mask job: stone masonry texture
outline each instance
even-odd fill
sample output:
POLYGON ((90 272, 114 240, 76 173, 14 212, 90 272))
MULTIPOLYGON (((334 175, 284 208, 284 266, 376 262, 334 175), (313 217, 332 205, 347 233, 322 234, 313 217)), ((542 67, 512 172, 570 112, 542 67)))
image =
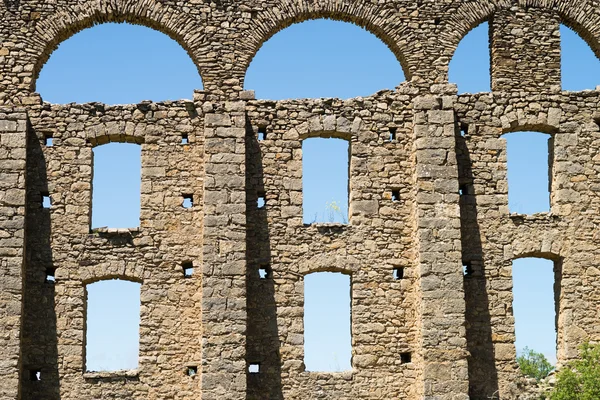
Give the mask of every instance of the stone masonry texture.
POLYGON ((577 358, 577 347, 586 340, 600 343, 600 91, 566 92, 561 90, 560 23, 570 26, 600 55, 600 3, 590 0, 2 0, 0 8, 0 400, 193 399, 218 400, 337 399, 525 399, 531 391, 517 369, 512 298, 512 261, 521 257, 540 257, 554 261, 558 364, 577 358), (197 66, 205 88, 186 101, 109 106, 98 103, 58 105, 46 103, 35 91, 36 78, 56 46, 77 32, 102 22, 125 22, 144 25, 169 35, 185 49, 197 66), (261 100, 242 88, 247 67, 265 40, 294 23, 321 17, 356 23, 379 37, 396 56, 408 80, 394 89, 348 100, 330 99, 261 100), (139 365, 138 370, 94 373, 85 371, 86 284, 114 277, 141 283, 139 365), (307 372, 304 367, 303 276, 323 270, 351 275, 352 371, 338 373, 307 372), (140 227, 132 229, 90 229, 94 146, 123 141, 142 146, 140 227), (302 140, 313 137, 340 138, 349 141, 349 224, 302 224, 302 140), (505 133, 528 130, 550 134, 551 212, 532 215, 509 214, 505 133), (459 95, 448 79, 448 65, 462 37, 485 20, 490 24, 490 54, 492 93, 459 95), (192 263, 194 274, 186 279, 181 265, 192 263), (248 373, 249 364, 259 363, 260 373, 248 373), (182 207, 184 197, 193 197, 192 208, 182 207), (42 207, 42 196, 50 196, 51 208, 42 207), (49 270, 56 276, 54 284, 44 281, 49 270), (394 280, 393 269, 403 270, 403 279, 394 280), (265 208, 257 208, 258 196, 267 199, 265 208), (259 268, 268 269, 267 279, 259 279, 259 268), (40 371, 41 381, 30 379, 40 371))

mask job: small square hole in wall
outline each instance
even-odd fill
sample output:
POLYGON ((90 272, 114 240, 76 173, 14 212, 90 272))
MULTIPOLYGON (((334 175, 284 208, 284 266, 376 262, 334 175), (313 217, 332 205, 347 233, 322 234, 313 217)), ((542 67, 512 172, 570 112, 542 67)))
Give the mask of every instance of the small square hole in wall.
POLYGON ((393 269, 393 279, 396 280, 402 280, 404 277, 404 268, 402 267, 398 267, 393 269))
POLYGON ((268 279, 272 277, 272 271, 270 265, 266 264, 260 266, 258 271, 259 273, 259 278, 262 279, 268 279))
POLYGON ((466 137, 464 136, 468 135, 468 125, 466 124, 461 124, 460 127, 460 133, 462 137, 466 137))
POLYGON ((41 381, 41 370, 39 369, 33 369, 29 371, 29 376, 31 381, 41 381))
POLYGON ((398 189, 393 189, 392 192, 391 198, 393 202, 396 202, 400 200, 400 190, 398 189))
POLYGON ((54 141, 54 139, 52 135, 50 134, 46 134, 44 138, 44 143, 46 147, 53 147, 54 141))
POLYGON ((265 140, 267 136, 267 127, 265 126, 259 126, 258 129, 257 137, 259 141, 265 140))
POLYGON ((48 283, 54 284, 56 282, 55 273, 56 272, 55 268, 47 268, 45 274, 45 282, 48 283))
POLYGON ((181 137, 181 143, 182 145, 186 145, 189 144, 189 137, 187 133, 183 133, 181 137))
POLYGON ((257 203, 257 208, 260 209, 264 209, 266 205, 266 199, 264 194, 262 194, 258 196, 257 203))
POLYGON ((182 263, 182 267, 184 276, 184 278, 189 278, 193 276, 194 270, 193 264, 191 261, 187 261, 182 263))
POLYGON ((183 202, 182 204, 183 208, 189 209, 193 207, 193 195, 189 194, 183 194, 183 202))
POLYGON ((468 185, 466 184, 461 184, 463 185, 459 185, 459 195, 461 196, 468 195, 468 185))
POLYGON ((42 202, 42 208, 47 209, 51 208, 51 199, 49 193, 45 192, 43 192, 42 194, 41 192, 42 202))
POLYGON ((248 372, 251 374, 258 374, 260 371, 260 364, 258 363, 250 363, 248 367, 248 372))
POLYGON ((473 274, 473 270, 471 262, 463 261, 463 273, 465 277, 472 276, 473 274))
POLYGON ((396 140, 397 136, 397 129, 396 127, 393 127, 389 128, 389 142, 392 142, 396 140))
POLYGON ((197 366, 188 366, 186 369, 186 375, 190 377, 193 377, 197 375, 198 371, 198 370, 197 366))
POLYGON ((403 352, 405 353, 401 353, 400 357, 402 365, 403 364, 411 363, 412 359, 411 354, 410 352, 403 352))

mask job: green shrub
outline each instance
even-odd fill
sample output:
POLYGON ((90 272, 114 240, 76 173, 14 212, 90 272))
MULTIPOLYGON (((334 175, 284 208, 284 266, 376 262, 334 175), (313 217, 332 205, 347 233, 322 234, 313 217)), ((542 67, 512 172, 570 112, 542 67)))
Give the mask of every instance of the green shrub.
POLYGON ((525 347, 522 354, 517 357, 517 362, 522 373, 527 376, 534 378, 539 381, 547 376, 554 368, 544 355, 535 351, 525 347))
POLYGON ((581 360, 576 360, 568 364, 559 371, 555 388, 550 394, 550 400, 596 400, 600 399, 600 345, 591 345, 585 342, 580 348, 581 360))

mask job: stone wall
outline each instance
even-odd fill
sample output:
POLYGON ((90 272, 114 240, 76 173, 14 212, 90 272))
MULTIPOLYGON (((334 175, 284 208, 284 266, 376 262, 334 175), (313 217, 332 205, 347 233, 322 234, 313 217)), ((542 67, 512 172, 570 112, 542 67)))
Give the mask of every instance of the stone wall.
POLYGON ((583 340, 600 341, 599 200, 600 92, 561 92, 559 23, 573 27, 600 55, 600 8, 594 0, 353 1, 223 0, 219 1, 131 0, 4 0, 0 5, 0 259, 0 399, 383 399, 458 399, 517 398, 525 392, 518 377, 512 304, 512 261, 523 256, 554 260, 559 364, 574 358, 583 340), (117 106, 97 104, 48 105, 34 91, 38 73, 58 44, 80 30, 107 21, 139 23, 168 34, 186 49, 199 68, 205 88, 188 101, 117 106), (318 18, 331 18, 356 23, 377 35, 397 57, 409 82, 365 98, 273 101, 255 99, 252 91, 242 91, 246 68, 262 44, 276 32, 296 22, 318 18), (115 277, 141 283, 139 369, 132 371, 93 374, 85 370, 86 284, 115 277), (319 374, 304 370, 303 276, 320 271, 343 272, 351 277, 352 371, 319 374), (123 141, 142 146, 140 226, 122 230, 90 229, 94 146, 123 141), (349 141, 349 224, 303 224, 302 140, 313 137, 340 138, 349 141), (533 215, 509 214, 506 147, 502 134, 526 129, 550 134, 551 212, 533 215), (489 20, 492 93, 456 95, 456 88, 447 82, 449 62, 460 40, 475 26, 489 20), (186 279, 182 264, 192 263, 195 273, 186 279), (182 208, 184 195, 193 197, 192 209, 182 208), (248 373, 250 363, 260 363, 260 373, 248 373), (51 197, 51 208, 42 208, 42 196, 51 197), (403 279, 394 280, 393 269, 403 269, 403 279), (267 200, 264 209, 256 207, 259 195, 267 200), (266 131, 266 139, 258 141, 258 130, 266 131), (259 268, 269 271, 265 279, 259 278, 259 268), (54 274, 56 282, 46 282, 47 274, 54 274))

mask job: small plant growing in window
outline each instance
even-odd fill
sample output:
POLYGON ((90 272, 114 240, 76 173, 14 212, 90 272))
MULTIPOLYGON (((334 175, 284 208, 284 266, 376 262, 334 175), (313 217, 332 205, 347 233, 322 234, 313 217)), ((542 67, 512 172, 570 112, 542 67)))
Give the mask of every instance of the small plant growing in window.
POLYGON ((544 355, 535 351, 525 347, 521 355, 517 356, 517 362, 520 368, 522 374, 535 379, 539 381, 547 376, 554 368, 544 355))
POLYGON ((549 396, 550 400, 585 400, 600 399, 600 345, 592 345, 586 342, 580 348, 580 355, 581 359, 569 363, 558 372, 556 384, 549 396))

